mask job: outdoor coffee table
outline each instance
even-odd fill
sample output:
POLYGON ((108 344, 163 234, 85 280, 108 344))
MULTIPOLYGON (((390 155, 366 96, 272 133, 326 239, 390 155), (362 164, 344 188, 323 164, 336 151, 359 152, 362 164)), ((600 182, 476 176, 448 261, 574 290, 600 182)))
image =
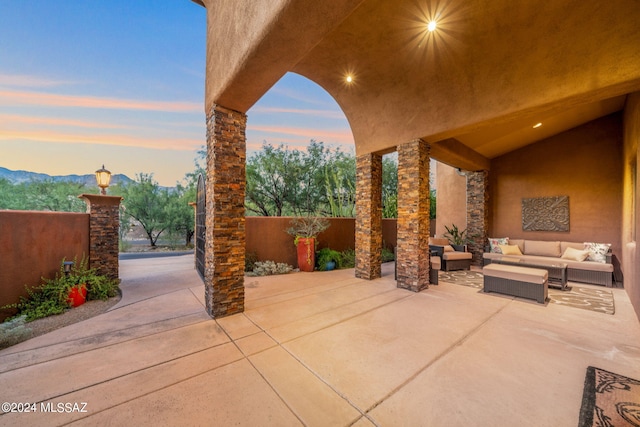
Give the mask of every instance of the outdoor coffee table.
POLYGON ((548 279, 549 285, 559 286, 561 290, 565 291, 567 282, 567 264, 562 262, 538 260, 532 261, 521 259, 520 258, 504 256, 493 260, 492 263, 543 269, 548 271, 548 279))

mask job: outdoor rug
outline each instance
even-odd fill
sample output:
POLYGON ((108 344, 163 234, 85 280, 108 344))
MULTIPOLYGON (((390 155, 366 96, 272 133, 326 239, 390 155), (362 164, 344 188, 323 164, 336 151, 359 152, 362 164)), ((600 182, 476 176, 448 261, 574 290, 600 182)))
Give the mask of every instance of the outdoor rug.
MULTIPOLYGON (((548 298, 551 303, 589 310, 614 315, 615 309, 613 295, 610 290, 585 288, 573 285, 567 287, 565 291, 550 287, 548 289, 548 298)), ((439 281, 441 281, 482 289, 483 287, 483 276, 481 272, 469 270, 448 271, 439 271, 439 281)))
POLYGON ((640 381, 590 366, 586 373, 579 423, 579 427, 606 426, 629 426, 640 427, 640 381))

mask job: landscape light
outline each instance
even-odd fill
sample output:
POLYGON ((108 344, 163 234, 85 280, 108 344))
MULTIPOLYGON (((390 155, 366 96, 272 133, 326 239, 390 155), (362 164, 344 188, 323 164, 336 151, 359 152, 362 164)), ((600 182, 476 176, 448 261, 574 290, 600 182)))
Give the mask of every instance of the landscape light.
POLYGON ((74 263, 73 261, 65 261, 63 262, 64 272, 65 276, 69 276, 71 269, 74 263))

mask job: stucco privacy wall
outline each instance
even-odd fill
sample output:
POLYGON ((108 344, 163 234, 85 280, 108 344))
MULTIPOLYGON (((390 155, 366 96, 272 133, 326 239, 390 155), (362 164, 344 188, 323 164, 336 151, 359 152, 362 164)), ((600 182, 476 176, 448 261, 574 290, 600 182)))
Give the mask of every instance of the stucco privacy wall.
POLYGON ((620 112, 605 117, 494 159, 491 163, 490 180, 490 198, 491 208, 489 232, 491 237, 506 237, 524 239, 573 241, 579 242, 590 241, 611 243, 614 255, 621 259, 622 177, 622 116, 620 112), (526 232, 522 230, 521 204, 523 198, 569 195, 570 232, 526 232))
MULTIPOLYGON (((287 263, 297 268, 296 250, 293 241, 293 237, 285 232, 290 226, 291 217, 251 217, 246 217, 246 253, 255 253, 260 261, 270 260, 287 263)), ((318 249, 327 247, 339 251, 347 249, 354 249, 355 241, 355 218, 327 218, 331 224, 329 228, 318 236, 318 249)), ((390 249, 396 246, 396 219, 382 219, 383 244, 390 249)))
POLYGON ((640 320, 640 284, 637 280, 640 276, 640 253, 637 248, 637 241, 640 230, 640 217, 637 213, 640 183, 638 178, 640 138, 640 91, 627 97, 624 115, 624 161, 623 165, 624 177, 624 188, 622 234, 622 267, 625 274, 625 288, 640 320))
POLYGON ((77 213, 14 211, 0 211, 0 306, 18 301, 20 296, 26 296, 25 285, 32 287, 41 284, 41 277, 53 278, 60 269, 62 259, 81 261, 83 256, 89 257, 89 214, 77 213))

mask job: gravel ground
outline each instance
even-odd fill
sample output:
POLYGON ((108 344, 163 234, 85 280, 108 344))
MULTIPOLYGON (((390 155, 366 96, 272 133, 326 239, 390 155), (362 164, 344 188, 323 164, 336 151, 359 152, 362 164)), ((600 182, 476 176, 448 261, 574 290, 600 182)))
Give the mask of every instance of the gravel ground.
POLYGON ((117 296, 104 301, 100 300, 89 301, 78 307, 70 309, 64 313, 32 321, 14 329, 4 330, 0 331, 0 349, 5 348, 18 343, 47 333, 71 324, 79 322, 103 313, 113 306, 120 300, 121 296, 117 296))

